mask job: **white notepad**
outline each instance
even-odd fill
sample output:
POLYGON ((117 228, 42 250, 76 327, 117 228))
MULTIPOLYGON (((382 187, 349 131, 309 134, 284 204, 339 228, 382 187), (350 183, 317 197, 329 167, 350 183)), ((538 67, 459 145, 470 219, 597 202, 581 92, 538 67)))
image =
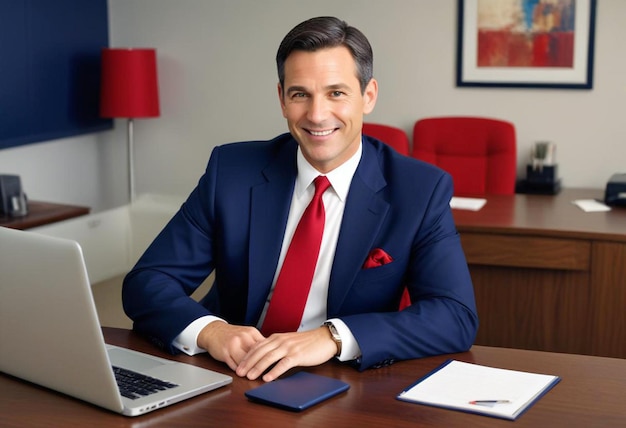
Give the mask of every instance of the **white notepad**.
POLYGON ((400 400, 475 413, 513 420, 526 410, 544 394, 561 380, 558 376, 495 368, 453 360, 450 360, 408 388, 396 397, 400 400))

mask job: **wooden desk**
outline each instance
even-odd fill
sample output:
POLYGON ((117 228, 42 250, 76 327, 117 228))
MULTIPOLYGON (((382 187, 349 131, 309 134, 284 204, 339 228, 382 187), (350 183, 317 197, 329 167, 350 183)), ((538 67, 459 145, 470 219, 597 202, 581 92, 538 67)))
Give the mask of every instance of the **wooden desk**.
MULTIPOLYGON (((135 418, 127 418, 5 375, 0 376, 0 425, 4 427, 22 426, 105 427, 170 427, 201 426, 273 428, 297 426, 310 427, 511 427, 511 421, 398 401, 394 398, 402 390, 449 358, 498 367, 559 375, 563 380, 513 423, 516 428, 557 426, 578 427, 617 427, 626 424, 626 408, 623 399, 626 394, 626 360, 619 359, 475 346, 470 352, 401 362, 388 367, 360 372, 334 361, 305 370, 343 380, 352 386, 347 392, 300 413, 294 413, 250 402, 243 396, 245 391, 262 383, 234 377, 232 384, 177 405, 135 418)), ((162 356, 169 357, 128 330, 103 328, 107 342, 162 356)), ((225 373, 231 373, 227 367, 205 356, 178 356, 174 358, 225 373)))
POLYGON ((626 358, 626 208, 614 208, 609 212, 586 213, 570 202, 576 199, 602 198, 604 191, 591 189, 565 189, 556 196, 542 195, 489 196, 487 204, 478 212, 454 210, 454 216, 473 279, 480 321, 476 344, 626 358))
POLYGON ((90 212, 90 208, 82 206, 78 206, 35 201, 28 201, 29 214, 23 217, 12 217, 0 215, 0 226, 23 230, 52 223, 87 214, 90 212))

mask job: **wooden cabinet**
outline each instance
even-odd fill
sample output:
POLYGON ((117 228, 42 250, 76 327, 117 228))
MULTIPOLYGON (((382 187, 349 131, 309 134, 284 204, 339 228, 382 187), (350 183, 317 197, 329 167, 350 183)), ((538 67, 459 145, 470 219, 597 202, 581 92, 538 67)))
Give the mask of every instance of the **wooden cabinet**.
POLYGON ((557 196, 535 195, 489 196, 483 209, 477 212, 455 210, 454 214, 474 284, 480 323, 476 344, 484 345, 626 358, 626 209, 616 208, 609 212, 585 213, 573 204, 572 200, 600 197, 602 190, 566 189, 557 196))
POLYGON ((626 358, 626 243, 612 242, 594 242, 593 247, 593 258, 590 279, 590 287, 592 291, 589 296, 590 318, 589 340, 591 348, 589 354, 626 358))

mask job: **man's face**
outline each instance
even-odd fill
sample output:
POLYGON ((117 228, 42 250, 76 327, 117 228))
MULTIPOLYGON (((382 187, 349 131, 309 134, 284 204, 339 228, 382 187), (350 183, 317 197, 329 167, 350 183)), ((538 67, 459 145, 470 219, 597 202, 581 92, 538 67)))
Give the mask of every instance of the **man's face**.
POLYGON ((377 96, 377 82, 372 78, 362 95, 355 63, 347 47, 334 47, 311 52, 295 51, 290 54, 285 63, 284 91, 279 83, 278 89, 283 115, 287 120, 290 131, 299 144, 305 158, 320 172, 327 173, 344 163, 357 151, 361 137, 363 115, 373 111, 377 96))

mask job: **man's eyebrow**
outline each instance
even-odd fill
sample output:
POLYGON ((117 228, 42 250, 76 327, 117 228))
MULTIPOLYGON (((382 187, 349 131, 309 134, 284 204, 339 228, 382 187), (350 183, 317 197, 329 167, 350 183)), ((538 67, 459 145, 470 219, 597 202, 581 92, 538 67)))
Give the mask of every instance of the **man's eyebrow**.
POLYGON ((288 88, 287 89, 286 93, 303 92, 307 92, 307 90, 305 87, 301 86, 292 86, 288 88))
MULTIPOLYGON (((341 83, 337 83, 339 84, 334 84, 326 86, 325 89, 330 91, 335 90, 344 90, 349 89, 349 85, 348 85, 341 83)), ((288 88, 287 89, 286 93, 303 92, 310 92, 303 86, 292 86, 288 88)))

